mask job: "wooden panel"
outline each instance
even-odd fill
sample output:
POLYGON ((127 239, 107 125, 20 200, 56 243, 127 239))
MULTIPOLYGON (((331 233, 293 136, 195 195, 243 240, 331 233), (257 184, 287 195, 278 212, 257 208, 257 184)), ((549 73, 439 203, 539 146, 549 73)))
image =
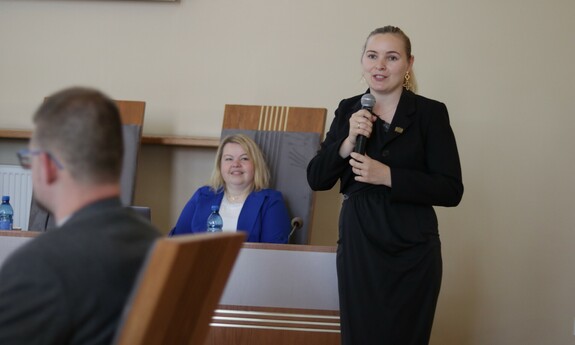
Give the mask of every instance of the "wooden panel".
POLYGON ((41 232, 33 231, 10 230, 3 230, 1 231, 0 232, 0 236, 13 237, 35 237, 42 233, 41 232))
MULTIPOLYGON (((143 125, 145 109, 145 102, 141 101, 115 100, 116 105, 118 108, 120 114, 121 120, 123 124, 143 125)), ((44 100, 45 101, 50 97, 45 97, 44 100)))
POLYGON ((316 133, 323 134, 325 127, 327 109, 323 108, 308 108, 292 107, 290 110, 290 120, 288 123, 287 131, 304 132, 312 132, 316 133))
POLYGON ((212 327, 205 345, 219 345, 223 344, 230 345, 296 345, 300 344, 327 345, 336 345, 340 344, 340 335, 333 333, 323 333, 317 332, 295 331, 260 329, 217 328, 212 327))
POLYGON ((273 345, 310 344, 340 344, 340 326, 337 281, 335 263, 336 247, 259 243, 244 243, 218 307, 212 320, 206 345, 226 344, 273 345))
POLYGON ((336 253, 337 248, 334 246, 304 245, 286 244, 268 243, 247 242, 243 244, 243 248, 258 249, 279 250, 286 251, 309 252, 315 252, 336 253))
POLYGON ((257 130, 278 131, 305 132, 312 132, 322 134, 324 130, 327 110, 324 108, 316 108, 294 107, 249 105, 234 105, 226 104, 224 112, 224 116, 223 129, 257 130))
POLYGON ((122 124, 130 124, 143 126, 144 117, 145 111, 145 102, 141 101, 133 101, 117 100, 115 101, 120 113, 122 124))
POLYGON ((158 239, 147 264, 128 315, 120 331, 118 345, 202 344, 206 338, 209 323, 245 237, 244 233, 225 233, 211 234, 206 233, 158 239))
POLYGON ((0 138, 5 139, 30 139, 31 135, 31 131, 21 130, 11 130, 3 129, 1 130, 0 131, 0 138))
POLYGON ((323 345, 340 344, 340 332, 339 313, 335 311, 288 309, 282 308, 270 308, 219 306, 213 318, 205 345, 234 344, 265 345, 271 344, 278 345, 306 344, 323 345))
MULTIPOLYGON (((142 143, 145 144, 171 146, 203 147, 217 148, 219 145, 220 138, 200 137, 191 136, 147 135, 142 136, 142 143)), ((0 129, 0 139, 30 139, 32 132, 29 130, 12 130, 0 129)))
POLYGON ((216 148, 219 146, 220 138, 199 137, 181 136, 172 136, 144 135, 142 138, 142 144, 162 145, 169 146, 180 146, 199 147, 203 147, 216 148))
POLYGON ((258 130, 261 108, 261 106, 239 105, 225 105, 224 116, 223 129, 231 129, 254 130, 258 130))

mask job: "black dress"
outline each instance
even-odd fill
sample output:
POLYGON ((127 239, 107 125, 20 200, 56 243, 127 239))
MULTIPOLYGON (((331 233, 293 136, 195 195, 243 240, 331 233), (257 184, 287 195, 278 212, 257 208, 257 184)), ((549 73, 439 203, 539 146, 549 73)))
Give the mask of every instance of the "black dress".
POLYGON ((337 264, 341 320, 342 345, 375 344, 403 345, 428 344, 442 278, 442 261, 437 219, 432 205, 455 206, 461 200, 463 189, 459 159, 454 136, 450 126, 445 105, 404 90, 391 125, 377 119, 366 148, 366 155, 390 166, 393 188, 356 182, 347 157, 343 159, 338 155, 339 148, 349 132, 349 117, 360 108, 360 95, 341 101, 323 146, 308 167, 308 180, 313 190, 329 190, 339 180, 344 199, 340 213, 337 264))

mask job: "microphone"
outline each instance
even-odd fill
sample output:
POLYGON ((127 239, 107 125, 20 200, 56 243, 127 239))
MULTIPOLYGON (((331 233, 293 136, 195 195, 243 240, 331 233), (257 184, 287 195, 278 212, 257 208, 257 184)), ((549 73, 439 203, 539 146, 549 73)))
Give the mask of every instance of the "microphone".
MULTIPOLYGON (((376 101, 374 96, 370 94, 365 94, 361 97, 361 101, 362 109, 366 109, 371 112, 374 106, 376 101)), ((358 135, 356 139, 356 143, 354 151, 361 154, 365 154, 366 149, 367 137, 363 135, 358 135)))
POLYGON ((288 236, 288 242, 295 230, 300 229, 303 225, 303 219, 300 217, 294 217, 291 221, 292 230, 288 236))

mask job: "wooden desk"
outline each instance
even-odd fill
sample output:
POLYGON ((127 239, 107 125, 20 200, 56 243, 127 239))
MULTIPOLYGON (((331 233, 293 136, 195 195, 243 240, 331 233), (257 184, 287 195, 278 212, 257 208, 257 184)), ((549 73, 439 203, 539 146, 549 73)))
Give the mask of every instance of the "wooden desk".
POLYGON ((206 345, 227 344, 246 344, 255 345, 272 344, 276 345, 307 344, 340 344, 339 307, 335 255, 335 247, 246 243, 241 251, 225 289, 219 306, 215 313, 206 345))
POLYGON ((36 237, 41 232, 30 231, 8 230, 2 230, 0 233, 0 267, 5 260, 12 252, 25 243, 34 237, 36 237))
POLYGON ((3 237, 18 237, 31 238, 35 237, 40 234, 41 234, 41 232, 33 231, 10 230, 0 230, 0 236, 3 237))
MULTIPOLYGON (((334 247, 245 243, 242 248, 212 321, 206 345, 218 345, 222 344, 239 345, 247 344, 252 345, 281 345, 304 344, 325 345, 340 344, 339 304, 338 299, 335 253, 334 247)), ((23 231, 0 231, 0 265, 11 252, 40 233, 23 231)))

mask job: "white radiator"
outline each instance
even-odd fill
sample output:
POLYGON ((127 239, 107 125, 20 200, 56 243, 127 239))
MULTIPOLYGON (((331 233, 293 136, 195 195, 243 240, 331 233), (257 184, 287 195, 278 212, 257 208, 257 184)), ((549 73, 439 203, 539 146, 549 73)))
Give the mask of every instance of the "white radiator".
POLYGON ((16 165, 0 165, 0 189, 1 195, 10 195, 10 203, 14 210, 14 227, 26 230, 28 229, 29 214, 32 196, 32 190, 31 171, 16 165))

